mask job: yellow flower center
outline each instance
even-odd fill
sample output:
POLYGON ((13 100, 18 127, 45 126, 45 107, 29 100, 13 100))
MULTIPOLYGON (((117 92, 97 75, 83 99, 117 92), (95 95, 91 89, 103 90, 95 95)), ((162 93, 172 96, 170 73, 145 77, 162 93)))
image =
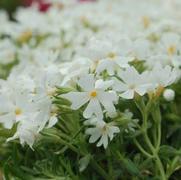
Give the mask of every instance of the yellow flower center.
POLYGON ((22 114, 22 110, 20 108, 16 108, 15 111, 16 116, 18 116, 22 114))
POLYGON ((28 31, 26 31, 21 34, 18 38, 17 41, 20 43, 24 43, 30 40, 32 36, 32 31, 30 30, 28 31))
POLYGON ((85 27, 90 27, 90 23, 88 19, 86 18, 88 17, 83 16, 81 17, 80 18, 80 19, 82 23, 85 27))
POLYGON ((102 127, 102 131, 104 134, 107 130, 107 126, 105 124, 103 128, 102 127))
POLYGON ((95 71, 98 65, 100 60, 98 59, 96 60, 92 62, 94 62, 91 67, 91 70, 94 71, 95 71))
POLYGON ((109 58, 114 59, 116 56, 116 54, 112 52, 108 54, 108 56, 109 58))
POLYGON ((135 89, 135 85, 133 84, 134 85, 130 85, 129 88, 131 89, 135 89))
POLYGON ((90 91, 90 96, 94 98, 97 96, 97 92, 96 91, 92 91, 91 93, 90 91))
POLYGON ((176 46, 175 45, 171 45, 167 50, 167 51, 169 55, 173 55, 176 51, 176 46))
POLYGON ((150 18, 146 16, 143 16, 142 19, 142 23, 143 21, 144 28, 148 28, 150 24, 150 18))
POLYGON ((106 123, 103 127, 99 127, 101 134, 107 134, 107 130, 108 130, 106 123))

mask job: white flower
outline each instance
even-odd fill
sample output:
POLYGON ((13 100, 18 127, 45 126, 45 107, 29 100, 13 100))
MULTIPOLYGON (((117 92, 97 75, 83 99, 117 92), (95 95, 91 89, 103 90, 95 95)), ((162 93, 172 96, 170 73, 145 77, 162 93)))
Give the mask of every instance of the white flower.
POLYGON ((166 89, 165 91, 164 89, 163 97, 164 97, 166 101, 173 101, 175 97, 175 91, 174 91, 171 89, 166 89))
POLYGON ((0 122, 3 123, 6 128, 10 128, 14 125, 13 124, 24 119, 26 115, 31 116, 32 111, 33 113, 33 108, 32 104, 27 96, 28 95, 21 94, 23 93, 14 92, 14 94, 9 93, 5 94, 1 94, 0 99, 1 99, 0 108, 0 122))
POLYGON ((120 41, 118 42, 114 40, 109 37, 105 37, 101 39, 97 39, 93 38, 89 40, 88 46, 83 54, 85 54, 86 57, 91 59, 93 63, 93 69, 96 69, 96 73, 100 74, 102 72, 106 69, 109 75, 113 75, 117 69, 122 68, 129 67, 129 65, 128 63, 134 60, 134 57, 129 56, 127 55, 128 53, 129 47, 128 49, 128 44, 131 45, 131 41, 129 39, 125 38, 120 39, 120 41), (124 43, 124 47, 123 45, 124 43))
POLYGON ((107 70, 108 74, 110 75, 114 75, 116 70, 121 67, 121 68, 125 68, 129 67, 129 64, 128 63, 134 60, 134 57, 124 57, 118 56, 118 55, 113 53, 109 53, 107 57, 107 58, 100 60, 98 64, 96 69, 96 73, 100 74, 102 71, 107 70))
MULTIPOLYGON (((19 138, 22 145, 27 144, 32 148, 33 145, 40 131, 44 128, 50 128, 56 124, 57 120, 55 114, 50 115, 49 108, 50 105, 48 101, 47 100, 43 100, 38 106, 39 106, 39 110, 37 111, 33 111, 29 109, 30 112, 24 112, 23 118, 19 122, 17 128, 17 130, 13 137, 8 138, 7 141, 10 141, 19 138)), ((35 105, 34 106, 35 108, 35 105)))
POLYGON ((15 139, 19 138, 20 140, 21 145, 24 145, 26 142, 32 149, 32 147, 37 136, 39 131, 38 130, 39 126, 37 124, 35 120, 35 122, 30 119, 28 119, 28 120, 20 122, 18 125, 17 130, 13 137, 8 138, 7 141, 11 141, 15 139))
POLYGON ((181 42, 181 40, 179 35, 175 33, 164 33, 161 38, 160 43, 160 47, 163 52, 169 56, 173 56, 176 55, 179 50, 181 50, 180 40, 181 42))
POLYGON ((21 92, 28 94, 33 92, 36 86, 36 85, 33 79, 27 74, 22 73, 20 74, 14 75, 13 73, 11 74, 10 74, 5 84, 5 86, 9 89, 9 93, 13 91, 16 92, 14 91, 19 92, 17 91, 21 92))
POLYGON ((181 11, 180 13, 181 4, 180 0, 163 0, 163 2, 169 13, 170 12, 173 16, 174 14, 174 17, 179 18, 181 17, 181 11))
POLYGON ((10 106, 9 113, 8 110, 4 111, 2 116, 0 116, 0 122, 4 123, 5 126, 6 124, 6 128, 11 128, 14 123, 18 123, 17 130, 13 137, 9 138, 8 141, 18 138, 20 139, 20 142, 23 146, 26 142, 31 148, 33 144, 36 138, 36 137, 42 129, 46 127, 49 128, 53 126, 57 121, 55 114, 51 114, 51 101, 48 100, 50 99, 43 98, 45 99, 39 98, 39 102, 37 99, 38 99, 36 96, 36 100, 32 100, 31 102, 29 98, 24 98, 21 96, 18 97, 15 97, 19 99, 13 102, 16 102, 10 106))
POLYGON ((0 64, 4 64, 13 63, 11 62, 15 61, 16 57, 16 49, 14 45, 10 40, 6 39, 4 40, 0 40, 0 64))
POLYGON ((87 59, 83 58, 79 58, 77 59, 76 59, 71 62, 66 63, 62 63, 60 67, 60 71, 63 75, 64 76, 63 80, 61 84, 61 86, 68 86, 74 84, 75 84, 75 80, 79 77, 84 75, 85 73, 85 75, 89 72, 90 66, 90 61, 87 59))
POLYGON ((175 57, 170 58, 170 56, 163 54, 158 54, 156 55, 151 56, 146 59, 146 64, 149 68, 153 68, 155 66, 155 62, 158 63, 159 63, 165 66, 166 65, 175 64, 173 65, 178 67, 179 65, 179 63, 175 57))
MULTIPOLYGON (((70 92, 62 96, 72 102, 71 108, 76 110, 83 106, 84 110, 83 115, 85 119, 92 118, 83 122, 88 125, 99 127, 104 126, 102 121, 104 116, 108 116, 113 117, 116 113, 115 105, 118 99, 118 94, 122 97, 128 99, 134 98, 135 94, 142 96, 150 91, 153 95, 160 95, 164 88, 181 79, 181 38, 180 11, 180 0, 162 0, 155 4, 155 0, 149 2, 126 0, 123 2, 120 0, 109 1, 111 0, 97 1, 94 3, 86 3, 83 5, 75 0, 60 0, 48 1, 53 3, 46 13, 40 13, 37 6, 33 6, 27 9, 23 8, 18 9, 15 15, 17 22, 9 21, 6 12, 0 12, 0 64, 2 71, 0 75, 4 76, 10 69, 10 75, 4 80, 0 80, 0 122, 6 128, 11 128, 15 123, 17 127, 17 131, 11 139, 19 138, 22 145, 26 143, 32 146, 37 136, 42 129, 52 127, 57 121, 57 109, 53 107, 52 98, 56 90, 56 86, 61 86, 78 87, 78 92, 70 92), (146 71, 142 73, 138 73, 134 67, 130 67, 132 60, 139 61, 141 59, 146 71), (168 5, 170 10, 164 8, 164 1, 169 1, 168 5), (19 63, 11 68, 8 64, 17 61, 19 63), (95 75, 87 75, 91 73, 95 75), (114 76, 115 80, 110 76, 114 76)), ((168 89, 163 94, 164 98, 169 101, 173 100, 174 96, 174 92, 168 89)), ((132 120, 128 126, 127 130, 133 130, 135 125, 132 120)), ((105 127, 112 127, 110 123, 105 127)), ((101 142, 106 145, 106 140, 101 142)))
POLYGON ((154 85, 155 83, 155 87, 166 87, 170 85, 176 81, 178 77, 178 71, 174 68, 172 68, 172 67, 168 65, 164 67, 159 63, 156 63, 151 72, 150 73, 150 78, 149 76, 147 77, 151 83, 152 82, 154 85))
POLYGON ((95 80, 93 75, 89 74, 90 75, 85 75, 83 78, 82 76, 78 82, 78 85, 82 88, 83 92, 70 92, 66 94, 65 94, 61 96, 67 99, 72 103, 71 108, 75 110, 79 109, 82 106, 88 102, 89 102, 86 108, 83 113, 84 118, 89 118, 93 115, 95 115, 100 119, 104 118, 103 117, 103 113, 101 105, 104 107, 109 116, 114 116, 116 112, 114 105, 117 102, 118 98, 115 92, 111 91, 106 91, 113 83, 113 81, 111 81, 95 80))
POLYGON ((96 123, 94 128, 89 128, 86 130, 86 134, 90 135, 91 136, 89 140, 89 143, 93 143, 97 141, 99 138, 98 144, 97 142, 97 147, 99 147, 103 145, 105 149, 107 148, 108 144, 108 139, 112 140, 115 134, 120 132, 119 128, 115 126, 110 123, 106 123, 102 120, 97 120, 97 123, 96 123))
POLYGON ((143 73, 144 74, 139 74, 135 68, 133 67, 129 67, 124 71, 120 71, 119 74, 119 79, 120 77, 122 81, 116 79, 113 88, 116 91, 122 93, 119 95, 123 98, 128 99, 133 99, 135 94, 136 93, 142 96, 151 88, 151 84, 147 83, 146 80, 147 76, 147 72, 143 73))
POLYGON ((98 39, 94 37, 92 38, 88 41, 88 42, 87 46, 83 49, 82 55, 86 57, 91 59, 91 60, 96 62, 106 57, 107 57, 107 56, 110 52, 114 52, 114 54, 116 50, 117 51, 113 45, 110 41, 111 40, 106 38, 100 39, 98 39))
POLYGON ((20 139, 21 144, 27 143, 31 148, 36 138, 36 137, 41 130, 46 127, 49 128, 56 124, 57 121, 56 112, 53 108, 51 98, 50 98, 47 90, 53 86, 50 86, 56 82, 56 75, 53 79, 51 72, 48 71, 46 75, 49 77, 40 79, 39 85, 33 78, 27 74, 23 73, 16 77, 13 77, 13 74, 11 74, 7 81, 1 81, 0 86, 0 101, 1 99, 0 108, 0 121, 4 126, 6 128, 11 129, 14 124, 17 123, 17 130, 13 137, 12 137, 7 140, 12 140, 18 138, 20 139), (52 81, 48 83, 49 81, 52 77, 52 81), (33 92, 36 88, 37 92, 33 92))
POLYGON ((150 56, 150 51, 151 53, 150 48, 151 44, 148 40, 142 39, 137 39, 136 41, 132 42, 132 47, 130 49, 130 56, 135 57, 135 59, 139 60, 143 60, 148 59, 146 58, 150 56))
POLYGON ((159 42, 154 44, 153 50, 150 55, 146 60, 147 63, 149 67, 152 67, 156 64, 154 63, 159 63, 163 65, 170 65, 175 67, 179 67, 181 63, 180 62, 181 59, 179 51, 181 50, 180 40, 181 40, 179 35, 176 33, 167 32, 162 35, 160 40, 159 41, 159 42))
POLYGON ((62 80, 62 76, 57 67, 53 65, 48 67, 47 68, 42 70, 40 69, 35 78, 36 88, 34 89, 34 93, 39 95, 40 96, 50 97, 50 98, 55 94, 56 90, 56 86, 59 86, 61 84, 62 80))

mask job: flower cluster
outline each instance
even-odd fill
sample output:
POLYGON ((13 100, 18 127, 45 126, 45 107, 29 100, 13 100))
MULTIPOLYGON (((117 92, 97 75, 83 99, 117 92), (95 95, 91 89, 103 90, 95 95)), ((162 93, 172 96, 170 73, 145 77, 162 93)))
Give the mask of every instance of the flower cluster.
MULTIPOLYGON (((171 89, 164 89, 175 83, 179 83, 181 76, 180 68, 181 64, 181 26, 178 22, 181 15, 178 11, 174 10, 180 5, 176 0, 170 5, 170 1, 159 0, 158 2, 141 0, 137 2, 122 0, 117 0, 113 1, 103 0, 92 2, 82 3, 73 0, 69 1, 53 1, 52 6, 44 13, 39 12, 36 6, 31 7, 27 9, 21 7, 15 15, 16 22, 8 20, 7 16, 4 12, 0 12, 0 67, 10 75, 6 76, 0 75, 3 79, 0 82, 0 121, 4 127, 10 129, 17 124, 16 132, 13 137, 9 138, 8 141, 19 137, 21 144, 27 143, 31 147, 41 131, 45 128, 49 128, 55 125, 58 121, 56 104, 53 104, 53 98, 56 93, 57 87, 68 87, 75 90, 60 95, 60 97, 69 100, 71 104, 70 109, 79 111, 84 119, 84 124, 86 128, 85 134, 90 136, 89 142, 92 143, 98 141, 97 146, 103 145, 106 149, 110 140, 120 133, 120 125, 115 120, 121 112, 118 107, 121 102, 132 100, 143 96, 147 98, 159 98, 164 91, 164 99, 170 101, 174 99, 174 91, 171 89)), ((133 131, 139 121, 129 122, 125 128, 126 132, 133 131)))

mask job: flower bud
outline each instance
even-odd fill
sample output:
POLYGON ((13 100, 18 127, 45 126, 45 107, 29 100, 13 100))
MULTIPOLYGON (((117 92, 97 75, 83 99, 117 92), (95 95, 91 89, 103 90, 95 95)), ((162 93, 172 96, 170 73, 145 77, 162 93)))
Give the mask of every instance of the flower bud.
POLYGON ((171 89, 166 89, 163 94, 163 98, 164 97, 166 101, 173 101, 175 97, 175 92, 171 89))

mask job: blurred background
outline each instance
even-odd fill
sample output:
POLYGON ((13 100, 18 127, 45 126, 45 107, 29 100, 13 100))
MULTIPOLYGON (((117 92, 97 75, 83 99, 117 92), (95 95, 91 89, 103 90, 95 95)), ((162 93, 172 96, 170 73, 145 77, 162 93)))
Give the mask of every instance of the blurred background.
POLYGON ((24 2, 23 1, 25 0, 0 0, 0 9, 4 9, 8 11, 9 13, 10 14, 15 11, 16 7, 23 4, 24 2))
MULTIPOLYGON (((38 4, 39 10, 43 12, 47 10, 51 5, 51 1, 47 2, 47 0, 0 0, 0 9, 3 9, 7 11, 11 19, 13 19, 13 14, 17 8, 17 7, 22 6, 26 7, 30 6, 34 3, 38 4)), ((76 0, 79 2, 95 1, 97 0, 76 0)), ((61 3, 61 0, 60 1, 61 3)))
POLYGON ((44 0, 0 0, 0 9, 5 9, 8 13, 11 18, 13 17, 13 14, 18 6, 24 6, 28 7, 29 6, 33 4, 31 3, 37 3, 39 6, 40 11, 46 11, 50 5, 49 3, 48 3, 44 0))

